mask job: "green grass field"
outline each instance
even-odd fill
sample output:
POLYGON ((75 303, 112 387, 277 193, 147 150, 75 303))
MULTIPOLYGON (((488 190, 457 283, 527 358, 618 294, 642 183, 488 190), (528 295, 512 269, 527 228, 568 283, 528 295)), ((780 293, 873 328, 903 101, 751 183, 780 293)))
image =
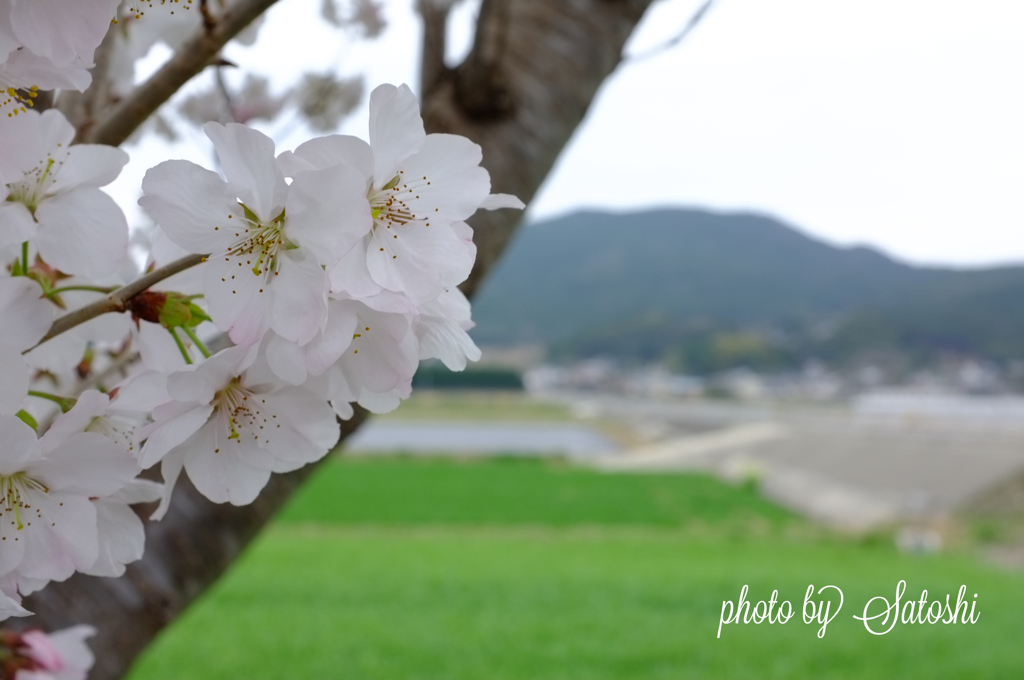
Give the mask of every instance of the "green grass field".
POLYGON ((824 533, 760 499, 751 488, 734 488, 697 475, 605 475, 537 461, 508 460, 461 462, 396 459, 330 460, 221 583, 171 627, 134 669, 132 680, 247 678, 470 679, 738 678, 997 679, 1024 677, 1024 576, 984 566, 968 554, 911 556, 896 553, 889 541, 848 539, 824 533), (870 636, 853 616, 875 594, 892 598, 898 580, 907 579, 908 593, 918 600, 922 587, 942 599, 963 584, 978 594, 979 622, 974 625, 899 625, 885 637, 870 636), (786 624, 731 625, 715 638, 723 599, 734 600, 745 583, 756 602, 776 589, 799 610, 809 583, 841 586, 846 602, 823 639, 797 615, 786 624))

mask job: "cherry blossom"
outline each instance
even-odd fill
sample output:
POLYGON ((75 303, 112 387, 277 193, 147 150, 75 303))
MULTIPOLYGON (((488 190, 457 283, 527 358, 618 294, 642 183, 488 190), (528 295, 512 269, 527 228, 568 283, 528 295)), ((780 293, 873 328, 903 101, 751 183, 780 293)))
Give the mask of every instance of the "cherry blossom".
POLYGON ((255 363, 257 347, 234 347, 222 351, 197 366, 191 366, 168 377, 167 390, 173 400, 152 410, 154 423, 145 429, 146 441, 141 452, 140 464, 147 468, 161 461, 165 485, 164 498, 153 518, 161 518, 166 511, 173 487, 183 468, 197 489, 211 500, 239 505, 250 503, 266 484, 271 473, 293 470, 323 457, 337 441, 340 433, 332 409, 312 392, 275 381, 264 361, 255 363))
POLYGON ((30 111, 0 125, 0 146, 4 151, 0 161, 0 170, 7 183, 8 195, 6 201, 0 204, 0 246, 30 240, 45 261, 63 272, 90 277, 102 277, 114 272, 127 251, 128 229, 124 214, 111 197, 98 189, 115 179, 129 158, 125 152, 107 146, 82 144, 70 146, 76 131, 59 111, 51 109, 41 114, 30 111))
POLYGON ((139 201, 176 244, 192 253, 211 254, 205 266, 204 290, 214 322, 238 344, 255 344, 269 328, 293 342, 307 342, 326 324, 327 276, 323 268, 331 266, 373 226, 369 207, 358 200, 365 190, 361 175, 347 164, 297 172, 289 186, 274 157, 274 143, 264 135, 241 125, 208 123, 204 128, 216 149, 228 181, 188 161, 167 161, 148 171, 143 182, 144 195, 139 201))
POLYGON ((457 285, 470 274, 476 251, 452 230, 451 223, 469 218, 489 195, 489 175, 479 164, 482 158, 480 147, 462 136, 425 133, 416 98, 407 86, 381 85, 370 96, 370 144, 349 136, 334 135, 305 142, 291 154, 282 154, 282 163, 290 173, 347 162, 362 173, 367 187, 364 196, 373 216, 373 226, 358 248, 354 248, 330 271, 332 290, 362 297, 386 290, 403 293, 418 303, 435 298, 446 286, 457 285))
MULTIPOLYGON (((175 484, 184 470, 197 490, 215 503, 252 503, 274 473, 288 472, 321 459, 339 440, 338 416, 352 418, 355 404, 376 413, 391 411, 410 395, 419 360, 437 358, 454 371, 481 357, 467 331, 473 327, 468 299, 456 287, 469 276, 477 257, 472 230, 465 221, 479 209, 523 208, 514 196, 492 193, 480 146, 461 136, 426 133, 416 98, 407 86, 380 85, 370 96, 369 142, 338 134, 314 139, 278 156, 272 139, 239 123, 203 125, 218 158, 217 172, 183 160, 167 160, 146 172, 140 202, 157 226, 138 229, 132 243, 122 209, 101 189, 119 175, 128 155, 114 147, 72 143, 77 132, 59 110, 31 111, 35 89, 83 89, 90 83, 93 52, 106 33, 119 0, 9 0, 0 7, 0 83, 7 95, 0 136, 0 319, 0 545, 0 619, 28 615, 20 599, 75 572, 116 578, 145 551, 145 528, 131 505, 159 502, 153 520, 167 514, 175 484), (155 266, 177 261, 173 268, 203 262, 160 282, 128 283, 155 266), (235 344, 214 354, 207 348, 216 326, 235 344), (164 484, 138 478, 140 471, 160 464, 164 484), (37 345, 52 327, 56 337, 37 345)), ((144 14, 139 6, 108 43, 105 95, 113 102, 132 94, 134 61, 159 40, 178 47, 201 25, 199 12, 144 14)), ((83 641, 94 630, 80 627, 51 634, 33 631, 0 638, 18 663, 19 680, 83 680, 94 659, 83 641)), ((354 87, 333 81, 339 111, 351 107, 354 87)), ((373 31, 380 3, 360 0, 356 5, 373 31)), ((267 102, 258 80, 250 80, 258 102, 273 114, 283 102, 267 102)), ((330 120, 338 111, 313 111, 302 101, 306 115, 330 120)))
POLYGON ((332 366, 317 381, 310 381, 309 386, 330 401, 332 406, 342 418, 352 417, 350 402, 356 402, 374 413, 385 413, 397 407, 401 399, 407 398, 411 390, 411 380, 418 366, 418 348, 411 324, 412 315, 380 312, 359 301, 343 301, 356 316, 356 325, 351 342, 332 366))
POLYGON ((39 441, 30 427, 16 417, 0 416, 0 539, 4 547, 0 554, 0 578, 14 574, 23 595, 50 580, 64 580, 74 572, 92 568, 100 553, 96 510, 91 499, 106 498, 118 492, 136 476, 139 466, 130 454, 100 435, 62 426, 60 419, 39 441))

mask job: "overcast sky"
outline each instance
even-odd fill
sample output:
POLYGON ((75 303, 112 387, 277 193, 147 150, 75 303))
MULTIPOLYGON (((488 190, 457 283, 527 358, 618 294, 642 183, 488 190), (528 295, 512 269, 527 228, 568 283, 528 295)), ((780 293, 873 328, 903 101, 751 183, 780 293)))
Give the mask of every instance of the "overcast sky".
MULTIPOLYGON (((686 42, 652 57, 625 62, 602 89, 590 112, 530 209, 530 218, 541 219, 583 208, 635 209, 656 206, 694 206, 770 214, 818 238, 837 244, 868 244, 906 262, 934 264, 977 265, 1024 261, 1024 39, 1024 3, 1019 0, 719 0, 686 42)), ((351 43, 314 21, 319 0, 282 0, 269 14, 256 48, 230 47, 227 56, 249 69, 266 72, 282 90, 303 70, 335 68, 347 75, 365 73, 368 85, 407 82, 416 90, 419 29, 408 0, 386 2, 389 28, 379 40, 351 43)), ((626 50, 641 55, 679 32, 700 1, 662 0, 654 5, 626 50)), ((151 141, 134 149, 132 166, 113 192, 123 203, 133 201, 144 168, 168 157, 185 157, 209 165, 209 149, 151 141)), ((451 58, 467 48, 476 3, 466 0, 451 20, 451 58)), ((286 120, 260 128, 275 135, 280 149, 294 147, 311 134, 286 120)), ((344 124, 343 132, 366 137, 365 105, 344 124)), ((154 52, 148 69, 161 58, 154 52)))

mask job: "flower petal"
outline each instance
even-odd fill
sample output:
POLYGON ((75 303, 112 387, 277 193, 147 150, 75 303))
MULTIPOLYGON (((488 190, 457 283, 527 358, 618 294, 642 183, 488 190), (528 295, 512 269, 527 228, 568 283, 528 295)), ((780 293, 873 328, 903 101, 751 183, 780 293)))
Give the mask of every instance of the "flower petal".
POLYGON ((284 252, 280 257, 280 267, 270 284, 270 308, 269 323, 276 333, 286 339, 303 344, 311 340, 326 323, 328 280, 325 272, 305 247, 284 252))
MULTIPOLYGON (((75 130, 59 110, 49 109, 41 114, 34 111, 29 111, 4 121, 4 125, 0 130, 0 147, 5 150, 0 158, 0 170, 8 182, 20 180, 23 174, 32 172, 61 149, 69 147, 75 135, 75 130)), ((10 57, 12 58, 26 50, 20 50, 10 57)))
POLYGON ((185 453, 182 449, 178 449, 166 456, 161 460, 161 473, 163 481, 163 495, 157 509, 150 515, 150 520, 158 521, 164 517, 170 506, 173 490, 183 468, 185 453))
POLYGON ((282 461, 303 464, 319 460, 338 442, 340 432, 334 412, 326 402, 307 390, 299 388, 286 388, 277 392, 263 395, 264 402, 260 409, 271 416, 265 443, 261 447, 282 461))
POLYGON ((95 418, 106 413, 109 403, 108 396, 96 390, 86 390, 78 398, 73 408, 69 411, 59 416, 39 440, 40 449, 45 455, 67 442, 74 435, 84 432, 95 418))
MULTIPOLYGON (((293 385, 300 385, 306 381, 307 375, 305 354, 302 347, 293 342, 285 339, 275 333, 270 332, 266 347, 266 359, 270 368, 277 377, 293 385)), ((316 342, 315 338, 312 342, 316 342)))
POLYGON ((74 435, 46 454, 41 462, 31 465, 27 470, 32 477, 45 484, 48 488, 91 497, 104 497, 116 492, 137 475, 139 468, 134 457, 102 435, 89 432, 74 435))
POLYGON ((267 311, 270 304, 269 292, 265 292, 264 276, 254 275, 251 269, 251 256, 218 254, 211 256, 205 265, 204 280, 204 290, 211 317, 219 328, 228 332, 232 341, 241 345, 251 345, 257 343, 270 326, 267 311))
POLYGON ((354 305, 332 300, 328 300, 328 317, 326 326, 323 332, 304 347, 306 358, 306 370, 313 375, 321 375, 339 359, 352 342, 355 327, 358 320, 355 311, 354 305))
POLYGON ((129 160, 128 154, 120 149, 104 145, 80 144, 69 148, 66 156, 59 169, 54 175, 55 182, 45 188, 48 194, 53 194, 79 187, 99 188, 108 184, 115 180, 129 160))
POLYGON ((29 467, 27 472, 50 488, 73 494, 95 497, 111 496, 138 474, 138 465, 130 454, 108 438, 93 432, 83 432, 71 437, 45 456, 42 461, 29 467))
POLYGON ((126 256, 129 236, 127 222, 123 212, 112 198, 98 189, 81 188, 43 200, 35 211, 39 226, 35 240, 40 255, 50 264, 64 272, 94 278, 100 278, 116 272, 119 262, 126 256))
POLYGON ((171 241, 188 252, 202 254, 223 252, 237 239, 235 232, 245 219, 244 212, 230 192, 228 185, 215 173, 185 160, 172 160, 163 162, 146 172, 142 184, 144 194, 138 202, 163 230, 171 241))
POLYGON ((288 238, 302 248, 310 250, 320 265, 331 266, 369 232, 373 225, 371 209, 366 197, 365 180, 359 171, 347 165, 336 165, 322 170, 308 170, 296 173, 290 188, 286 211, 286 229, 288 238))
POLYGON ((274 155, 274 142, 267 136, 244 125, 233 123, 227 125, 211 122, 202 127, 213 143, 227 180, 243 203, 265 223, 277 217, 284 205, 288 190, 282 171, 277 165, 274 155))
POLYGON ((21 409, 21 405, 27 395, 30 383, 30 369, 24 359, 16 352, 5 351, 0 353, 0 374, 3 378, 0 382, 0 416, 12 415, 21 409))
POLYGON ((208 405, 189 409, 173 418, 160 422, 158 427, 153 428, 149 433, 148 438, 140 451, 139 464, 143 469, 148 469, 160 461, 171 451, 193 436, 202 427, 208 422, 214 409, 208 405))
POLYGON ((383 84, 374 89, 370 97, 369 135, 375 163, 373 185, 375 189, 380 189, 395 177, 403 160, 420 150, 426 137, 417 99, 406 84, 399 87, 388 84, 383 84))
POLYGON ((479 208, 485 210, 492 210, 508 208, 515 209, 525 209, 525 204, 515 196, 510 194, 492 193, 484 199, 479 208))
POLYGON ((337 293, 344 293, 354 298, 370 297, 381 292, 383 288, 372 279, 367 264, 367 252, 372 243, 372 237, 368 235, 358 243, 333 266, 328 268, 331 290, 337 293))
POLYGON ((375 229, 371 238, 371 244, 367 253, 367 267, 374 281, 388 290, 404 293, 415 302, 420 303, 436 298, 446 287, 455 286, 467 278, 472 268, 474 252, 444 223, 432 223, 429 227, 423 222, 413 221, 401 227, 389 230, 375 229))
POLYGON ((335 134, 309 140, 296 148, 294 152, 285 152, 279 158, 279 162, 288 168, 288 176, 294 177, 294 173, 307 169, 321 169, 340 164, 347 164, 357 169, 363 176, 364 182, 372 178, 374 171, 374 153, 370 146, 363 140, 353 136, 335 134))
POLYGON ((64 667, 54 680, 85 680, 86 674, 93 665, 95 658, 88 646, 84 642, 86 638, 96 635, 97 631, 94 627, 86 625, 78 625, 48 634, 50 639, 58 650, 64 663, 64 667))
POLYGON ((29 240, 34 236, 37 226, 32 214, 23 203, 12 201, 0 202, 0 247, 23 242, 29 240))
POLYGON ((51 61, 58 67, 68 66, 78 58, 91 60, 93 52, 103 39, 115 14, 119 0, 76 0, 72 4, 62 0, 33 0, 10 3, 10 13, 11 27, 18 38, 30 51, 51 61))
POLYGON ((0 456, 0 476, 10 476, 22 471, 41 460, 41 454, 34 430, 16 416, 0 416, 0 439, 3 443, 3 452, 0 456))
POLYGON ((13 277, 0 280, 0 317, 4 320, 3 331, 0 335, 0 348, 19 352, 32 347, 47 333, 53 320, 53 306, 42 297, 43 292, 38 283, 27 277, 13 277))
POLYGON ((143 525, 136 513, 124 502, 107 498, 92 501, 96 511, 98 539, 98 554, 95 562, 82 572, 93 576, 116 577, 121 576, 125 571, 125 565, 141 558, 144 550, 145 534, 143 525))
POLYGON ((432 134, 427 136, 421 150, 402 164, 403 191, 398 196, 415 214, 426 216, 429 221, 449 222, 466 219, 474 213, 490 194, 490 180, 487 171, 479 165, 482 159, 481 147, 464 137, 445 134, 432 134))
POLYGON ((67 494, 41 493, 33 494, 32 501, 36 522, 20 531, 20 538, 25 542, 24 555, 17 571, 28 578, 61 581, 66 579, 76 570, 86 569, 94 563, 98 554, 98 539, 95 508, 86 496, 67 494))
POLYGON ((266 484, 271 474, 269 469, 264 470, 253 467, 243 459, 241 449, 254 448, 247 443, 228 442, 220 437, 220 427, 212 421, 183 446, 185 452, 185 468, 193 484, 204 496, 216 503, 230 502, 235 505, 244 505, 252 502, 266 484))

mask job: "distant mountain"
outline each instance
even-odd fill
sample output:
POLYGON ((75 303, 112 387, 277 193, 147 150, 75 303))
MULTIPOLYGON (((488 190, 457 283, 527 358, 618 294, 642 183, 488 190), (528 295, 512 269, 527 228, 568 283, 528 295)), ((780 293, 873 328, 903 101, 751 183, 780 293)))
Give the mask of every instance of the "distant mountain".
POLYGON ((748 214, 720 214, 694 210, 661 210, 626 214, 583 212, 523 227, 474 300, 475 338, 481 344, 543 343, 557 356, 615 355, 641 360, 668 359, 695 371, 721 369, 718 364, 789 365, 813 355, 836 361, 851 361, 861 356, 898 354, 917 362, 944 355, 970 355, 1002 361, 1024 357, 1024 266, 969 270, 911 267, 868 248, 837 248, 813 239, 771 218, 748 214))

